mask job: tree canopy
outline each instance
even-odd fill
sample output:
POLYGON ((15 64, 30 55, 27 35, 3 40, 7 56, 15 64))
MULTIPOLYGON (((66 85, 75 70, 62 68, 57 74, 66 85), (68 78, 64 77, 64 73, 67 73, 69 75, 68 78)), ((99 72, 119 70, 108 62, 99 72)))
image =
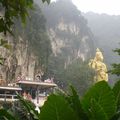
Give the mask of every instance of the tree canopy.
MULTIPOLYGON (((112 65, 113 69, 109 71, 111 72, 111 73, 116 75, 119 76, 120 76, 120 63, 113 63, 112 65)), ((118 53, 119 56, 120 54, 120 49, 118 48, 113 51, 118 53)))
MULTIPOLYGON (((20 17, 22 21, 22 23, 25 23, 26 19, 27 16, 29 15, 28 10, 29 9, 33 9, 33 0, 11 0, 13 1, 7 0, 0 0, 0 33, 2 33, 6 34, 7 32, 11 33, 12 31, 11 27, 12 27, 14 23, 14 19, 16 18, 17 19, 20 17)), ((42 2, 45 2, 50 3, 50 0, 42 0, 42 2)))

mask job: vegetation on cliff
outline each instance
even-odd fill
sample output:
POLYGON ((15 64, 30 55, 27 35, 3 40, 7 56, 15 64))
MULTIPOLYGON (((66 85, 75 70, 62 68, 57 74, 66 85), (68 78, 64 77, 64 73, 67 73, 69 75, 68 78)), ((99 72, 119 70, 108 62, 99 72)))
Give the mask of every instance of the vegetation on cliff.
MULTIPOLYGON (((86 19, 81 15, 81 13, 72 2, 71 0, 56 0, 58 1, 54 2, 47 6, 48 5, 42 5, 40 6, 42 9, 45 16, 47 20, 47 28, 51 43, 53 52, 49 59, 48 66, 48 71, 46 76, 51 77, 51 76, 55 78, 55 82, 61 87, 65 89, 68 85, 69 83, 73 83, 81 93, 85 91, 85 90, 92 82, 92 72, 88 67, 88 65, 87 60, 93 56, 94 49, 94 45, 93 40, 94 38, 92 33, 90 29, 88 28, 86 19), (89 76, 89 80, 85 78, 87 77, 85 76, 89 76)), ((36 2, 39 3, 39 1, 36 2)))
POLYGON ((19 39, 20 36, 22 38, 24 43, 28 45, 27 46, 28 52, 27 50, 28 58, 32 53, 37 62, 36 64, 36 68, 37 66, 39 67, 35 69, 37 69, 41 67, 41 69, 43 65, 44 67, 44 71, 47 68, 48 58, 52 51, 51 49, 51 45, 49 37, 47 33, 46 26, 46 20, 40 8, 36 5, 35 4, 34 11, 30 11, 29 13, 30 19, 29 17, 26 21, 27 23, 25 27, 23 28, 19 22, 17 20, 16 23, 15 28, 14 26, 16 33, 15 31, 16 36, 15 40, 19 39))
POLYGON ((8 81, 9 82, 12 80, 16 79, 17 76, 22 75, 25 73, 24 75, 26 76, 30 74, 34 74, 30 77, 34 77, 35 76, 33 75, 37 73, 39 69, 41 69, 45 72, 47 68, 48 58, 52 51, 51 50, 51 44, 49 38, 47 34, 46 25, 46 20, 41 10, 37 5, 33 5, 33 3, 31 0, 31 5, 34 10, 31 10, 25 11, 29 13, 29 17, 28 18, 24 17, 26 24, 24 27, 21 23, 19 16, 17 20, 12 18, 10 18, 14 25, 11 25, 10 29, 12 30, 11 32, 15 35, 11 37, 11 35, 7 34, 7 39, 11 45, 11 49, 10 53, 8 53, 5 51, 2 53, 5 58, 6 58, 4 66, 1 66, 1 73, 4 79, 8 81), (22 67, 26 69, 23 71, 22 67), (30 71, 33 72, 33 73, 30 73, 30 71))

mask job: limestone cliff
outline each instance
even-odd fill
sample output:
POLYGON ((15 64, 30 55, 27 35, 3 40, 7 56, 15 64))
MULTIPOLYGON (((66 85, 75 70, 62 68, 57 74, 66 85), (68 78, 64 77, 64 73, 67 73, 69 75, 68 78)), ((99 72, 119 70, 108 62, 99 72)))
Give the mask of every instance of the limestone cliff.
POLYGON ((29 53, 28 46, 27 42, 26 44, 25 41, 20 37, 19 37, 17 42, 14 43, 13 38, 14 37, 8 37, 7 40, 9 40, 10 45, 12 46, 11 49, 12 50, 7 50, 3 48, 1 48, 1 51, 0 49, 2 56, 6 59, 3 66, 2 64, 0 68, 0 73, 5 81, 6 79, 8 83, 13 80, 17 79, 17 77, 22 75, 24 77, 28 77, 29 75, 29 78, 33 78, 34 74, 35 65, 37 60, 34 54, 33 56, 33 53, 29 53))
POLYGON ((68 1, 63 0, 59 0, 56 2, 54 2, 47 6, 41 6, 43 7, 43 11, 47 20, 47 28, 51 42, 54 55, 56 56, 60 54, 65 54, 66 58, 65 59, 65 64, 69 64, 75 59, 79 58, 83 60, 84 61, 91 57, 94 50, 94 45, 93 41, 94 37, 91 31, 87 25, 87 22, 81 14, 81 13, 73 4, 71 0, 66 0, 68 1))
POLYGON ((34 11, 30 11, 30 19, 27 19, 27 23, 25 27, 22 26, 19 21, 15 21, 15 25, 13 28, 13 32, 14 36, 8 35, 3 39, 7 39, 9 43, 11 46, 11 50, 7 50, 3 48, 0 49, 1 54, 5 59, 4 65, 1 65, 0 69, 0 73, 3 77, 4 80, 7 80, 7 82, 13 81, 17 79, 20 75, 21 76, 25 79, 26 76, 28 80, 29 79, 33 79, 34 78, 36 74, 42 74, 40 73, 46 70, 46 68, 49 55, 51 52, 51 47, 49 37, 48 37, 45 25, 46 25, 46 21, 39 7, 35 6, 36 10, 34 11))
MULTIPOLYGON (((27 20, 27 24, 25 28, 23 29, 17 20, 16 24, 15 29, 14 31, 15 35, 14 39, 9 37, 8 39, 12 46, 12 50, 8 52, 2 49, 1 51, 3 55, 6 59, 5 61, 5 65, 1 67, 0 73, 3 75, 3 78, 9 81, 14 80, 20 75, 30 77, 28 78, 33 78, 37 73, 41 74, 42 71, 47 72, 48 62, 49 57, 50 55, 54 58, 50 60, 53 62, 58 60, 63 64, 62 68, 65 68, 75 60, 79 58, 83 61, 87 60, 91 57, 94 50, 93 35, 90 29, 88 28, 86 19, 82 16, 80 11, 75 7, 71 1, 67 0, 67 4, 65 0, 58 0, 57 2, 53 2, 48 6, 39 6, 42 7, 43 13, 41 11, 37 6, 35 6, 36 10, 34 12, 30 10, 30 20, 27 20), (53 54, 50 54, 52 50, 53 54), (58 57, 61 59, 56 59, 58 57), (47 30, 46 28, 47 25, 47 30)), ((56 70, 56 66, 60 66, 54 62, 55 67, 49 69, 53 69, 56 70)))

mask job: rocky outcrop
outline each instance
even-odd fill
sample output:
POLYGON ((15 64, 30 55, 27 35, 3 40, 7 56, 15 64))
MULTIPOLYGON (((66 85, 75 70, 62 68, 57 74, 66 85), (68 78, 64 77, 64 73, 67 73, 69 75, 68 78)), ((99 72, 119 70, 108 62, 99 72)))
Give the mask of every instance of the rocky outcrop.
POLYGON ((43 8, 43 12, 47 20, 47 32, 49 36, 49 39, 46 34, 46 30, 45 25, 46 25, 44 17, 39 9, 35 13, 31 13, 32 23, 28 21, 28 25, 24 31, 22 31, 20 26, 18 22, 18 29, 19 33, 16 38, 8 38, 12 46, 12 50, 11 51, 7 51, 3 49, 2 48, 1 52, 6 59, 5 62, 4 66, 1 66, 0 70, 0 74, 2 74, 3 78, 7 80, 8 82, 12 80, 16 80, 19 75, 25 77, 33 78, 36 74, 43 74, 44 68, 46 68, 45 64, 47 64, 48 55, 50 54, 51 47, 52 45, 52 50, 53 54, 51 54, 55 57, 61 57, 62 63, 64 64, 64 68, 65 68, 75 60, 79 58, 80 60, 84 61, 88 59, 93 55, 94 47, 93 39, 94 39, 93 35, 91 31, 87 26, 87 22, 81 14, 79 10, 73 5, 72 1, 58 0, 59 1, 53 3, 48 6, 42 6, 43 8), (42 58, 46 57, 43 63, 42 58))
POLYGON ((65 56, 65 67, 68 63, 69 64, 74 60, 78 58, 79 58, 83 61, 87 60, 88 59, 93 55, 94 47, 94 43, 93 41, 94 37, 91 31, 87 25, 87 22, 81 14, 79 10, 73 5, 72 1, 68 0, 69 1, 59 0, 56 2, 55 2, 52 3, 48 6, 43 7, 43 11, 47 20, 47 27, 49 35, 51 42, 53 52, 55 56, 59 56, 61 54, 65 56))
POLYGON ((3 64, 0 68, 0 73, 3 77, 3 79, 7 80, 7 82, 13 81, 17 79, 20 75, 21 76, 25 79, 25 77, 28 79, 34 79, 35 75, 39 73, 40 74, 42 73, 43 75, 43 71, 45 71, 46 66, 48 57, 50 53, 51 49, 49 37, 48 37, 46 29, 46 20, 43 15, 41 10, 36 4, 35 6, 36 10, 34 11, 29 11, 29 16, 31 16, 31 18, 25 20, 27 21, 25 26, 23 27, 20 23, 19 19, 16 21, 12 29, 13 29, 14 36, 8 35, 3 39, 7 39, 12 47, 11 46, 11 50, 7 50, 3 48, 2 47, 0 51, 2 56, 6 59, 4 65, 3 64))
POLYGON ((5 59, 4 65, 1 65, 0 70, 0 74, 1 74, 3 78, 2 79, 6 80, 8 83, 17 79, 18 76, 26 77, 31 78, 33 79, 35 71, 35 65, 37 60, 35 56, 34 57, 33 53, 29 53, 28 44, 28 43, 24 41, 20 36, 17 41, 14 41, 13 37, 9 37, 7 38, 11 46, 11 48, 12 49, 8 50, 4 48, 0 48, 2 49, 0 50, 2 55, 5 59))

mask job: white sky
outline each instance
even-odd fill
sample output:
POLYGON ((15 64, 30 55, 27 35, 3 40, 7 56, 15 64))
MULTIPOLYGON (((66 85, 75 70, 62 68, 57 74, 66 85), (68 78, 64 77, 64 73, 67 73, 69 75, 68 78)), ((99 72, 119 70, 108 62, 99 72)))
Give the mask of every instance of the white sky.
MULTIPOLYGON (((73 2, 77 7, 80 11, 85 12, 92 11, 96 13, 104 13, 112 15, 120 15, 120 0, 72 0, 73 2)), ((54 1, 56 0, 51 0, 54 1)))
POLYGON ((120 15, 120 0, 72 0, 73 2, 78 8, 79 9, 84 12, 92 11, 98 13, 105 13, 113 15, 120 15))

